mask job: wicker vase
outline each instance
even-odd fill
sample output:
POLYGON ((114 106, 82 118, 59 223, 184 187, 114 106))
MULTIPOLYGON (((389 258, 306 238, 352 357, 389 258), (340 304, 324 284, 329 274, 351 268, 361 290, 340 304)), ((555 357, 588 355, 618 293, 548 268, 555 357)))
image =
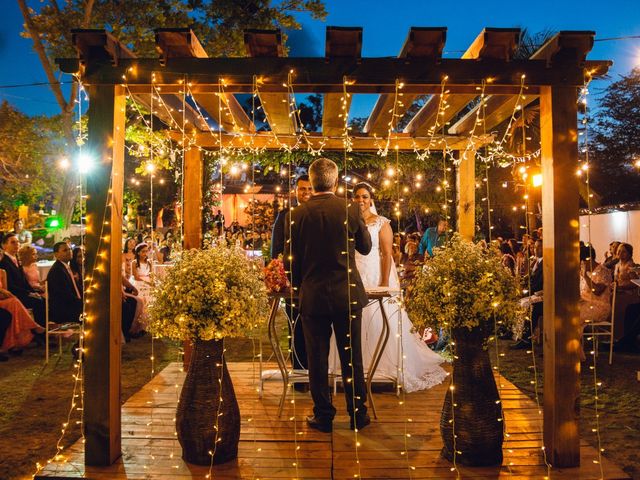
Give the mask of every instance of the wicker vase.
POLYGON ((452 336, 455 343, 455 357, 453 361, 453 371, 451 381, 455 388, 447 390, 440 423, 441 433, 444 446, 441 452, 442 456, 452 462, 454 457, 454 450, 458 452, 455 459, 456 463, 468 466, 496 466, 502 464, 503 424, 502 406, 492 370, 488 351, 482 347, 486 336, 479 328, 471 330, 463 328, 452 331, 452 336), (453 435, 455 429, 455 443, 453 435))
POLYGON ((223 341, 212 340, 208 341, 196 340, 194 346, 189 369, 182 390, 177 410, 176 420, 177 436, 183 451, 182 458, 187 462, 199 465, 211 465, 211 452, 214 452, 213 463, 220 464, 236 458, 240 434, 240 412, 233 386, 223 355, 223 341), (216 426, 218 440, 216 445, 216 426))

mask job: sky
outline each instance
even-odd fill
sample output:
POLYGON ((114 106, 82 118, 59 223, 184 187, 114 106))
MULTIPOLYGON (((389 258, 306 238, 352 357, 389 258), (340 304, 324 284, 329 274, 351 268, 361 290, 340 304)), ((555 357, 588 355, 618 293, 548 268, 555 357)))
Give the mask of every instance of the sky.
MULTIPOLYGON (((324 56, 325 26, 363 26, 362 57, 397 56, 411 26, 435 26, 448 28, 444 57, 457 57, 467 48, 484 27, 515 27, 526 28, 533 33, 545 30, 595 30, 596 42, 588 58, 596 60, 614 60, 610 74, 611 78, 627 73, 635 66, 640 66, 640 38, 610 41, 604 39, 617 37, 640 36, 640 5, 638 0, 610 0, 606 2, 593 0, 542 0, 526 2, 508 1, 480 1, 459 0, 455 3, 447 1, 405 0, 401 2, 374 0, 325 0, 328 15, 325 22, 315 21, 307 15, 301 15, 302 31, 290 33, 292 50, 290 54, 296 56, 324 56)), ((0 0, 3 8, 0 23, 0 100, 5 99, 27 114, 56 114, 59 110, 48 86, 7 87, 47 81, 30 40, 20 37, 23 20, 16 2, 12 0, 0 0)), ((353 100, 351 116, 367 116, 377 96, 361 95, 353 100)), ((606 86, 608 81, 597 81, 595 91, 606 86)), ((30 6, 38 7, 39 0, 27 0, 30 6)), ((60 80, 69 81, 69 76, 63 76, 60 80)))

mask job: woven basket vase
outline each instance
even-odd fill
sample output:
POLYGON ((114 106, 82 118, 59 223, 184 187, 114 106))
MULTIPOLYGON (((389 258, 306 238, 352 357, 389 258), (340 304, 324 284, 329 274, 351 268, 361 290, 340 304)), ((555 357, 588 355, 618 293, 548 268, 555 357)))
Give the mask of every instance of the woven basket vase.
POLYGON ((441 455, 449 461, 454 460, 454 451, 458 452, 455 457, 455 463, 467 466, 497 466, 502 464, 503 456, 502 450, 504 421, 500 399, 492 370, 488 351, 482 347, 487 336, 478 328, 470 330, 463 328, 451 331, 455 346, 455 354, 451 379, 454 389, 447 389, 441 417, 440 426, 443 445, 441 455))
POLYGON ((223 340, 195 340, 190 366, 182 390, 176 416, 177 436, 183 451, 182 458, 187 462, 199 465, 210 465, 213 452, 213 464, 220 464, 236 458, 240 434, 240 411, 231 379, 223 355, 223 340))

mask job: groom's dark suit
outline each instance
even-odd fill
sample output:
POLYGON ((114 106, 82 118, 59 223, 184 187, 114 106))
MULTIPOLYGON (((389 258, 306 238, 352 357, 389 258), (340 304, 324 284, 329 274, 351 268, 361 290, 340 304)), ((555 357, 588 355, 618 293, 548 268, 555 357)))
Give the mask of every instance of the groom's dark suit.
POLYGON ((361 345, 361 313, 367 302, 367 296, 355 264, 355 250, 366 255, 371 251, 371 239, 356 203, 352 204, 347 211, 344 200, 330 193, 313 195, 310 200, 298 206, 287 215, 286 224, 292 219, 290 239, 287 228, 284 255, 287 269, 292 272, 293 286, 298 289, 300 309, 308 359, 310 389, 314 404, 314 415, 320 422, 331 423, 336 411, 331 402, 328 380, 328 357, 332 326, 335 333, 340 358, 348 412, 358 417, 366 415, 366 396, 361 345))

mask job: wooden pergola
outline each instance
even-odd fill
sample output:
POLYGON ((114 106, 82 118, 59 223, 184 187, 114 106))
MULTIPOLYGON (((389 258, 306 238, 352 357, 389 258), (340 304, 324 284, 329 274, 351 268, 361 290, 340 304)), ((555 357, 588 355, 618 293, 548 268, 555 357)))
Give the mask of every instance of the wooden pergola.
MULTIPOLYGON (((380 95, 362 132, 351 132, 353 151, 375 151, 388 139, 391 150, 442 149, 464 152, 456 168, 457 196, 457 227, 461 234, 471 239, 475 230, 475 151, 492 139, 474 134, 480 90, 487 95, 483 115, 486 131, 490 131, 510 117, 518 104, 522 108, 539 99, 540 107, 544 257, 544 443, 549 462, 555 467, 576 467, 580 460, 578 417, 580 359, 579 354, 579 192, 575 171, 578 160, 577 104, 578 90, 590 78, 605 74, 612 62, 585 60, 594 42, 594 31, 566 31, 558 33, 527 60, 513 59, 520 37, 520 29, 485 28, 459 59, 442 58, 447 28, 411 28, 397 58, 361 58, 362 28, 327 27, 325 57, 313 58, 285 58, 279 31, 247 31, 245 36, 248 58, 209 58, 194 34, 189 29, 167 29, 156 31, 158 58, 138 58, 105 30, 80 30, 72 32, 78 58, 58 60, 63 72, 78 74, 89 95, 88 150, 100 161, 88 179, 86 265, 98 265, 87 293, 84 424, 86 465, 111 465, 121 454, 120 367, 121 337, 121 241, 123 180, 125 149, 125 98, 129 92, 140 102, 149 106, 154 86, 170 108, 154 113, 167 125, 184 125, 193 143, 185 155, 184 190, 184 248, 200 248, 202 236, 202 148, 255 146, 276 149, 299 142, 301 131, 291 110, 289 76, 292 71, 295 93, 321 93, 324 97, 321 133, 307 133, 304 140, 316 148, 324 142, 324 150, 343 150, 344 118, 352 97, 343 94, 375 93, 380 95), (252 93, 259 78, 260 100, 271 130, 259 133, 233 94, 252 93), (402 131, 396 132, 397 122, 417 97, 431 95, 402 131), (198 109, 205 111, 222 129, 213 136, 198 109), (186 80, 198 106, 181 103, 186 80), (396 102, 398 82, 402 82, 402 102, 396 102), (470 104, 476 105, 464 116, 459 113, 470 104)), ((176 141, 185 134, 173 132, 176 141)))

